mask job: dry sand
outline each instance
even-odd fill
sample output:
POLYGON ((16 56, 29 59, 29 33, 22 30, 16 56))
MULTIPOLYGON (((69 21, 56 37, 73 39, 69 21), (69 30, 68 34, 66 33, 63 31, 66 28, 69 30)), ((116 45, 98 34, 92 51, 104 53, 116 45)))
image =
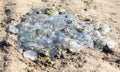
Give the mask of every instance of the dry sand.
POLYGON ((1 49, 0 54, 0 72, 120 72, 120 31, 119 33, 120 29, 120 0, 41 0, 0 0, 0 44, 1 49), (82 20, 86 19, 90 19, 92 21, 98 21, 102 23, 106 23, 110 25, 111 29, 110 36, 118 42, 118 46, 115 48, 111 50, 113 51, 107 54, 103 52, 99 53, 89 49, 85 49, 81 50, 79 54, 69 54, 63 59, 58 59, 49 63, 49 61, 46 65, 43 61, 36 61, 34 62, 28 59, 24 59, 22 56, 22 54, 15 49, 15 42, 11 40, 4 41, 5 38, 6 40, 7 30, 8 26, 14 24, 19 24, 22 16, 23 18, 26 13, 27 13, 33 8, 41 8, 45 6, 52 6, 52 5, 56 6, 60 6, 65 9, 71 13, 75 14, 76 16, 77 17, 82 20), (11 43, 12 45, 12 46, 10 45, 11 43), (43 2, 46 1, 48 2, 43 2))

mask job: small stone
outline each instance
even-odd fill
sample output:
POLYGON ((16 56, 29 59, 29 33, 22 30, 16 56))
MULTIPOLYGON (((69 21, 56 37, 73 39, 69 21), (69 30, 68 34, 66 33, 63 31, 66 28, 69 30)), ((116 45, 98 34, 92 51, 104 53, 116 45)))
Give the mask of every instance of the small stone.
POLYGON ((13 19, 9 18, 6 18, 8 19, 5 19, 5 23, 7 24, 11 23, 13 19))
POLYGON ((57 9, 53 8, 55 7, 48 8, 50 7, 46 8, 45 8, 43 12, 48 15, 55 16, 59 14, 57 9))
POLYGON ((10 9, 6 9, 5 7, 5 12, 8 17, 11 13, 11 10, 10 9))
POLYGON ((57 9, 59 10, 59 14, 63 14, 67 11, 65 9, 59 8, 61 9, 57 9))
POLYGON ((24 58, 28 58, 32 60, 36 60, 37 58, 37 52, 30 50, 28 50, 23 53, 24 58))
POLYGON ((50 1, 48 0, 42 0, 40 1, 46 2, 50 1))

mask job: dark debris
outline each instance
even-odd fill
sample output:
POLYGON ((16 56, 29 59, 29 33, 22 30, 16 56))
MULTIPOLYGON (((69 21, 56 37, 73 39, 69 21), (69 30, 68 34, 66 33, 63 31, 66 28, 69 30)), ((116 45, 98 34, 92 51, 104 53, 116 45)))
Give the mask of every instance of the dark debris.
POLYGON ((6 24, 9 24, 13 21, 11 20, 15 20, 9 17, 8 18, 4 20, 6 24))
POLYGON ((40 1, 46 2, 50 1, 48 0, 42 0, 40 1))
POLYGON ((11 10, 10 9, 6 9, 5 7, 5 12, 8 17, 11 13, 11 10))
POLYGON ((107 47, 104 47, 102 52, 108 55, 109 54, 113 54, 113 51, 106 46, 107 47))
POLYGON ((120 59, 117 59, 115 62, 119 64, 120 64, 120 59))
POLYGON ((12 45, 10 44, 4 40, 0 42, 0 50, 4 50, 4 47, 8 47, 12 45))

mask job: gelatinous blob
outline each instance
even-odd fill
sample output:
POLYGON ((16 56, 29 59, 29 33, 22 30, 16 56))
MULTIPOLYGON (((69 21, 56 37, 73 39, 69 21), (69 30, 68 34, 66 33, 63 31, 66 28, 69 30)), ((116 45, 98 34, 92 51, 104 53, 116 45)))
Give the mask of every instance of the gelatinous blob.
POLYGON ((110 48, 114 48, 117 44, 118 43, 114 40, 110 38, 104 38, 103 40, 104 44, 108 46, 110 48))
POLYGON ((9 27, 9 31, 15 34, 18 33, 18 28, 15 26, 13 25, 9 27))
POLYGON ((66 12, 54 7, 45 7, 47 8, 37 9, 33 9, 33 10, 29 12, 29 14, 26 18, 24 22, 22 22, 19 26, 17 30, 15 26, 11 27, 10 28, 9 30, 14 33, 17 33, 18 37, 18 41, 22 42, 20 47, 23 47, 24 50, 26 50, 30 49, 30 51, 25 51, 23 54, 25 58, 30 58, 31 56, 33 60, 34 59, 36 58, 36 53, 33 52, 32 49, 36 50, 38 52, 44 53, 44 54, 53 58, 54 58, 56 54, 59 59, 60 54, 61 54, 58 49, 65 51, 69 50, 68 49, 72 52, 76 52, 82 49, 83 48, 87 47, 97 51, 102 51, 105 45, 106 45, 110 48, 112 48, 116 45, 114 40, 108 39, 104 39, 104 35, 110 31, 110 29, 108 25, 106 24, 99 24, 101 23, 95 24, 88 24, 83 21, 79 21, 74 15, 66 12))
POLYGON ((107 24, 103 24, 102 26, 101 24, 101 29, 100 30, 102 34, 108 34, 106 33, 110 32, 110 28, 107 24))
POLYGON ((37 52, 30 50, 26 50, 23 54, 24 58, 28 58, 32 60, 36 60, 37 58, 37 52))
POLYGON ((40 45, 36 42, 26 42, 21 45, 24 46, 26 48, 32 48, 30 47, 36 48, 40 48, 40 45))

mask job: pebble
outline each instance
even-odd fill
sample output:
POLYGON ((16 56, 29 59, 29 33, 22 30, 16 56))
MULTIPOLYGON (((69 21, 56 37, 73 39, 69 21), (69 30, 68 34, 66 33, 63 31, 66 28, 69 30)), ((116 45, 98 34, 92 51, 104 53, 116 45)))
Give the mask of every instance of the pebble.
POLYGON ((59 14, 63 14, 67 11, 65 9, 59 9, 59 14))
POLYGON ((10 24, 11 23, 13 19, 12 19, 8 17, 9 18, 5 19, 5 23, 8 24, 10 24))
POLYGON ((46 2, 50 1, 48 0, 42 0, 40 1, 46 2))
POLYGON ((55 7, 48 7, 43 9, 43 13, 44 13, 48 15, 54 16, 59 14, 55 7))
POLYGON ((32 50, 26 50, 23 54, 24 58, 28 58, 32 60, 36 60, 38 55, 36 54, 38 53, 32 50))

